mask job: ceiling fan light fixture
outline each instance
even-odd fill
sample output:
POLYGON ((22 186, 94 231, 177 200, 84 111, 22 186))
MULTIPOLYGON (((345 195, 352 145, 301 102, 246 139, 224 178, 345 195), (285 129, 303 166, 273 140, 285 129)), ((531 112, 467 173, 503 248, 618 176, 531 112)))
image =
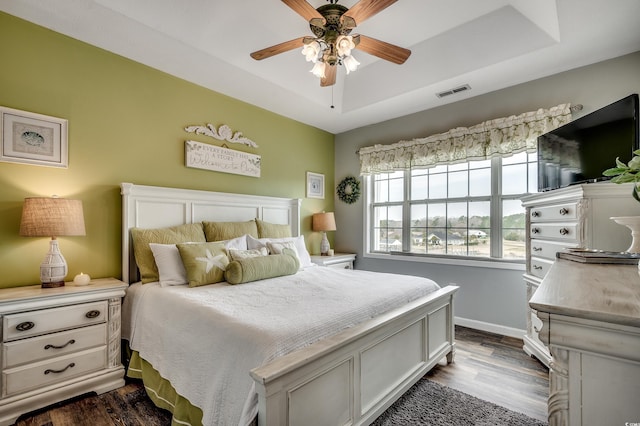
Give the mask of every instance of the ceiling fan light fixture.
POLYGON ((337 38, 336 43, 336 48, 338 56, 343 57, 350 56, 351 52, 356 46, 353 40, 353 36, 346 36, 342 35, 337 38))
POLYGON ((304 45, 302 52, 305 57, 307 62, 317 63, 319 57, 322 50, 320 45, 317 41, 313 41, 304 45))
POLYGON ((344 57, 342 60, 342 62, 345 67, 347 75, 351 72, 357 70, 357 66, 361 64, 352 56, 351 55, 344 57))
POLYGON ((318 61, 317 63, 316 61, 314 66, 310 72, 315 76, 322 79, 325 78, 325 74, 326 64, 323 62, 318 61))

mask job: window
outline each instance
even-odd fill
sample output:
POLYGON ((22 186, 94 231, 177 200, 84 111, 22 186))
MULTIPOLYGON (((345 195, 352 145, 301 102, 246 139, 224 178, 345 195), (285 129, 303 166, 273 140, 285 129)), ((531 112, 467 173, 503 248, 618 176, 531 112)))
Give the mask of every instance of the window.
POLYGON ((368 205, 370 238, 369 251, 439 256, 457 256, 514 260, 525 259, 525 212, 520 200, 523 196, 537 191, 537 155, 523 152, 509 157, 424 168, 413 167, 409 170, 375 174, 369 177, 368 205))

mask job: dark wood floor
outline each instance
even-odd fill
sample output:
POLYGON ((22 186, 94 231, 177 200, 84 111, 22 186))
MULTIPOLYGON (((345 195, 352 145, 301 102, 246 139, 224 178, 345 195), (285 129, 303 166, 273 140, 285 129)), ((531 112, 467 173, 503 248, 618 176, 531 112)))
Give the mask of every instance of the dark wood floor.
MULTIPOLYGON (((427 375, 429 379, 480 398, 522 413, 537 419, 546 421, 546 403, 548 395, 548 370, 539 361, 526 355, 522 349, 522 340, 484 332, 462 327, 456 327, 457 348, 454 363, 448 365, 444 362, 438 365, 427 375)), ((170 424, 170 418, 165 411, 155 408, 142 391, 140 383, 136 381, 129 381, 126 386, 103 395, 82 397, 22 416, 15 426, 80 426, 84 425, 99 426, 165 426, 170 424)))

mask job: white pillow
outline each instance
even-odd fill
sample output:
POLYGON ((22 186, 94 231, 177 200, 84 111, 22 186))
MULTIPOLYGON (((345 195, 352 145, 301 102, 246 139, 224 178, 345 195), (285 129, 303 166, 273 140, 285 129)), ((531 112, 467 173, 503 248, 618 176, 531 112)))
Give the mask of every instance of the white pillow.
POLYGON ((308 253, 303 234, 297 237, 277 238, 269 238, 257 239, 247 234, 247 245, 249 249, 253 249, 263 247, 267 247, 267 243, 281 243, 292 242, 294 243, 298 258, 300 262, 300 267, 305 268, 310 266, 314 266, 308 253))
POLYGON ((230 249, 241 250, 246 250, 248 249, 247 244, 247 235, 243 235, 243 236, 228 240, 223 241, 221 242, 225 243, 225 247, 228 251, 230 249))
POLYGON ((153 254, 159 273, 159 280, 161 287, 188 284, 187 274, 178 249, 175 244, 165 244, 149 243, 149 246, 153 254))
POLYGON ((232 261, 235 260, 244 259, 254 257, 267 256, 269 253, 266 247, 259 247, 261 248, 243 250, 235 249, 231 248, 227 249, 228 254, 232 261))

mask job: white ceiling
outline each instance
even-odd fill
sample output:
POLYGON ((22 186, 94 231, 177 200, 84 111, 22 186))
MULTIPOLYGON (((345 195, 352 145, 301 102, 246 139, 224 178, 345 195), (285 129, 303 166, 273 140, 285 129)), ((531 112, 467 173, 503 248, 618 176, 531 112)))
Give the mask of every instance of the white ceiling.
MULTIPOLYGON (((249 53, 285 41, 311 34, 308 23, 282 2, 277 0, 0 0, 0 10, 235 98, 333 133, 338 133, 438 106, 640 50, 640 0, 401 0, 361 24, 353 31, 410 49, 413 53, 403 65, 392 64, 357 50, 352 53, 361 63, 360 69, 346 76, 344 69, 338 69, 337 84, 332 88, 321 88, 318 80, 309 71, 311 67, 297 49, 260 61, 250 58, 249 53), (440 99, 435 94, 467 84, 471 90, 440 99)), ((351 8, 358 0, 340 0, 340 4, 351 8)), ((307 0, 315 7, 327 4, 326 0, 307 0)))

